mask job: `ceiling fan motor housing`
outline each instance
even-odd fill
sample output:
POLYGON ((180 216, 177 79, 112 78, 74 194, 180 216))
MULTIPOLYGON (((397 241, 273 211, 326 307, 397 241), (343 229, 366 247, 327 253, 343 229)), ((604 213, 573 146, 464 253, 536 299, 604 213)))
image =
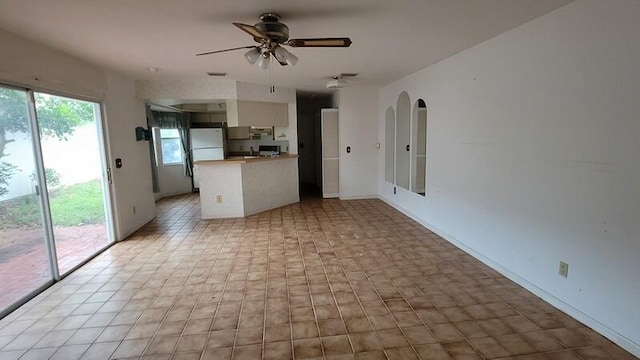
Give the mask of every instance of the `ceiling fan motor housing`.
POLYGON ((272 13, 265 13, 260 16, 261 22, 255 24, 255 27, 266 35, 267 35, 271 43, 275 43, 280 44, 286 42, 289 38, 289 30, 287 26, 279 21, 280 17, 279 15, 272 13))

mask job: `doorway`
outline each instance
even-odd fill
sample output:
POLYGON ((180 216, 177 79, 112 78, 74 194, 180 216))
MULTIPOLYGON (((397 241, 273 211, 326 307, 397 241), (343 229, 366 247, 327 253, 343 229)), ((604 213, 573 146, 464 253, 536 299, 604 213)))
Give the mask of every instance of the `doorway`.
POLYGON ((3 291, 0 295, 0 318, 79 266, 113 242, 109 189, 107 177, 100 104, 94 102, 54 95, 25 89, 0 86, 0 281, 3 285, 3 291))
POLYGON ((324 93, 298 92, 296 96, 298 127, 297 125, 298 137, 299 175, 299 181, 300 197, 303 198, 315 197, 320 198, 322 195, 322 149, 321 126, 321 109, 333 107, 332 93, 324 93))

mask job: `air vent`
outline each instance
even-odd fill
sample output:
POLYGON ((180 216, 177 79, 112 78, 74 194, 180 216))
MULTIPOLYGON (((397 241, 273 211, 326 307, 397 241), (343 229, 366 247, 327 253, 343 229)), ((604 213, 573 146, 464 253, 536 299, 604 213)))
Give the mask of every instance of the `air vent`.
POLYGON ((228 73, 224 72, 207 72, 207 75, 213 77, 223 77, 228 75, 228 73))
POLYGON ((350 77, 354 77, 358 76, 358 73, 343 73, 338 77, 343 78, 350 77))

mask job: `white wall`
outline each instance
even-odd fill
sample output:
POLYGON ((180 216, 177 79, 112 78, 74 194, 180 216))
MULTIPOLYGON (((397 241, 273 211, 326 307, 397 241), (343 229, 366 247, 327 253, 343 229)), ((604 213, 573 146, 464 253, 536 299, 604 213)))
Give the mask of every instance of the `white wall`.
POLYGON ((56 50, 0 29, 0 82, 6 82, 39 90, 53 90, 57 92, 99 99, 104 96, 105 80, 102 69, 86 62, 56 50))
POLYGON ((425 99, 428 109, 428 180, 426 198, 398 188, 398 195, 393 195, 393 186, 384 181, 384 154, 380 153, 378 175, 381 196, 434 230, 637 355, 640 355, 640 245, 637 225, 640 212, 640 123, 639 119, 640 65, 640 2, 633 0, 579 0, 564 7, 385 87, 380 92, 379 115, 380 142, 384 141, 384 116, 387 106, 395 106, 400 91, 407 90, 413 104, 418 97, 425 99), (560 260, 570 263, 569 276, 565 279, 557 274, 560 260))
POLYGON ((378 184, 377 177, 378 167, 377 158, 380 151, 375 146, 378 141, 377 107, 376 100, 378 93, 378 88, 351 86, 340 90, 338 94, 339 112, 340 175, 340 199, 377 197, 377 188, 378 184), (347 145, 351 147, 351 153, 346 152, 347 145))
POLYGON ((105 122, 108 134, 107 157, 113 169, 113 184, 116 230, 116 238, 121 239, 136 230, 155 216, 155 205, 153 201, 147 142, 135 142, 134 127, 145 126, 146 122, 143 104, 134 98, 134 82, 130 79, 105 70, 97 66, 0 29, 0 83, 4 82, 31 88, 42 91, 71 95, 104 102, 105 122), (113 162, 116 157, 123 158, 125 166, 121 169, 115 169, 113 162), (136 214, 131 214, 131 208, 136 205, 136 214))
POLYGON ((111 72, 106 72, 107 86, 105 100, 105 119, 110 152, 109 160, 113 178, 113 186, 117 231, 117 239, 123 239, 155 217, 155 206, 151 176, 149 145, 147 141, 136 141, 135 128, 139 126, 146 128, 146 116, 144 103, 135 98, 135 89, 133 81, 121 75, 111 72), (116 158, 122 158, 123 168, 117 169, 114 164, 116 158))

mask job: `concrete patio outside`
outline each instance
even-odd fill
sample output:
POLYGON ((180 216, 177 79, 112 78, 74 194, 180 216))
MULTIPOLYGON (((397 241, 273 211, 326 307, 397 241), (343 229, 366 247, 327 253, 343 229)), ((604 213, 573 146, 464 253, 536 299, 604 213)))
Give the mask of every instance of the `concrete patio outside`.
MULTIPOLYGON (((0 229, 0 283, 2 287, 0 294, 0 310, 4 309, 28 294, 51 279, 50 269, 44 239, 44 233, 42 229, 0 229)), ((54 227, 54 234, 60 274, 64 274, 81 262, 109 244, 105 224, 96 224, 67 227, 54 227)))

